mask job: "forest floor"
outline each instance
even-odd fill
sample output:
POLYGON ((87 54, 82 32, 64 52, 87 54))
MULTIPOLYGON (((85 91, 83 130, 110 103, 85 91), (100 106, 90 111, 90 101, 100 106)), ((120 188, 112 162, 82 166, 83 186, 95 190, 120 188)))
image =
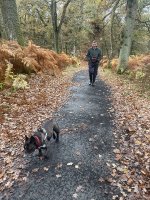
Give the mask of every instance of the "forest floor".
MULTIPOLYGON (((118 144, 118 148, 113 151, 116 155, 116 159, 118 162, 116 166, 113 166, 113 174, 114 178, 118 180, 117 183, 124 195, 126 199, 138 200, 142 200, 149 199, 150 191, 150 153, 150 105, 149 90, 142 89, 144 85, 141 88, 141 84, 136 81, 132 81, 124 76, 119 76, 115 73, 110 70, 106 69, 101 71, 101 78, 106 84, 111 86, 111 92, 112 102, 114 110, 114 118, 115 130, 114 134, 116 142, 114 142, 118 144)), ((147 72, 146 77, 150 76, 149 72, 147 72)))
POLYGON ((50 199, 61 200, 65 199, 96 200, 108 200, 113 199, 126 200, 124 199, 141 200, 148 199, 148 163, 149 153, 148 149, 149 129, 148 125, 150 121, 149 116, 149 100, 145 97, 139 95, 130 83, 125 82, 114 75, 107 72, 100 72, 100 80, 97 80, 95 88, 88 86, 88 74, 85 69, 75 75, 72 83, 71 79, 74 69, 69 77, 68 71, 62 78, 53 78, 46 75, 36 75, 30 79, 30 89, 19 91, 13 93, 9 90, 0 92, 2 117, 0 118, 2 126, 1 153, 0 162, 3 169, 0 169, 1 187, 2 192, 0 198, 5 199, 50 199), (23 145, 25 133, 29 135, 47 118, 53 118, 55 115, 61 129, 60 143, 56 144, 52 141, 49 148, 50 159, 46 161, 42 161, 35 157, 24 156, 23 145))

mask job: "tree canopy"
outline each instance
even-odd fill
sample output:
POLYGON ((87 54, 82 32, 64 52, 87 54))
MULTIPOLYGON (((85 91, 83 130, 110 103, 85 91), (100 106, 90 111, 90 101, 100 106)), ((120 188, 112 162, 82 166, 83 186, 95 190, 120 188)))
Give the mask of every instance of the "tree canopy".
MULTIPOLYGON (((43 0, 17 0, 18 16, 14 16, 20 20, 20 28, 25 42, 31 40, 38 45, 40 45, 47 48, 54 49, 59 52, 63 51, 70 54, 79 55, 85 52, 93 40, 97 40, 98 44, 102 49, 104 54, 110 59, 115 57, 119 57, 120 49, 123 43, 125 27, 127 26, 127 13, 129 13, 130 6, 133 1, 131 0, 84 0, 43 0)), ((131 46, 129 50, 129 54, 139 54, 149 52, 150 48, 150 19, 149 21, 150 14, 149 12, 150 4, 148 0, 135 0, 136 5, 136 11, 134 17, 134 25, 130 25, 133 27, 132 33, 131 40, 131 46)), ((6 38, 7 33, 6 18, 5 11, 3 7, 3 1, 1 0, 1 10, 0 15, 3 17, 0 21, 0 37, 6 38)))

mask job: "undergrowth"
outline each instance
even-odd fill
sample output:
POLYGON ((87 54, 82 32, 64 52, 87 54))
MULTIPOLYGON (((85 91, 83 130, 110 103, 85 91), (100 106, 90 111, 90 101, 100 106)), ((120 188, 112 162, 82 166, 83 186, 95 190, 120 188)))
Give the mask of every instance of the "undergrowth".
POLYGON ((104 76, 105 77, 109 77, 111 79, 118 79, 124 84, 128 85, 133 90, 134 90, 139 93, 139 95, 144 97, 145 98, 150 98, 150 73, 145 73, 143 76, 143 73, 139 74, 141 73, 134 75, 136 74, 132 75, 130 74, 134 73, 132 71, 128 71, 121 75, 118 74, 110 69, 104 68, 106 69, 101 70, 101 72, 104 76))
POLYGON ((104 57, 104 58, 102 61, 102 66, 103 72, 108 73, 109 70, 109 75, 112 75, 117 77, 123 80, 123 81, 127 81, 129 84, 134 85, 135 89, 142 95, 146 96, 150 96, 150 55, 139 55, 137 56, 130 56, 128 65, 128 69, 122 74, 117 74, 116 71, 118 63, 118 59, 112 59, 111 62, 111 67, 109 66, 108 68, 108 59, 104 57))

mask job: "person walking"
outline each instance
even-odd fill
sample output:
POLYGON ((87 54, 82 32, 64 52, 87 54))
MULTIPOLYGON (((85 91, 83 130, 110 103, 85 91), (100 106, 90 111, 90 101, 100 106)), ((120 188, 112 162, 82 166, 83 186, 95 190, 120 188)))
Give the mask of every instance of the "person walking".
POLYGON ((97 42, 95 41, 92 42, 92 47, 89 49, 88 50, 86 57, 88 61, 89 71, 89 77, 90 81, 89 85, 95 86, 94 85, 96 78, 97 74, 99 65, 99 63, 102 57, 102 51, 101 49, 97 47, 97 42))

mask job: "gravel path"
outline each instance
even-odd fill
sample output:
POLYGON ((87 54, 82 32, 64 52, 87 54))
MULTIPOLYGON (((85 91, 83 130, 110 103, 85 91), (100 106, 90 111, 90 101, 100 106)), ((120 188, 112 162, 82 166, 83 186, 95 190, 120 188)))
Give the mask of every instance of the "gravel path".
POLYGON ((82 200, 111 200, 113 195, 117 192, 115 187, 112 186, 108 180, 110 177, 110 172, 106 163, 114 161, 113 148, 113 126, 112 121, 113 117, 110 116, 109 111, 111 107, 110 96, 110 90, 101 80, 97 80, 95 87, 89 86, 88 83, 88 75, 86 71, 80 71, 74 78, 74 82, 79 83, 70 88, 72 94, 68 102, 57 112, 57 120, 61 130, 60 142, 58 143, 51 141, 49 148, 49 159, 45 161, 41 161, 36 157, 29 157, 29 162, 24 171, 28 176, 26 180, 21 183, 16 183, 10 195, 6 198, 6 196, 2 199, 19 200, 71 200, 75 199, 82 200))

